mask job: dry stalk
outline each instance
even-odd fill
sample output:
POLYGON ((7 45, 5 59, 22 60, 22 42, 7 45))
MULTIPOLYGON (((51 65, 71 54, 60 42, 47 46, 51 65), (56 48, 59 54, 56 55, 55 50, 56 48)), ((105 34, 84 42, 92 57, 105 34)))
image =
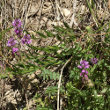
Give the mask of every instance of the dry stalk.
POLYGON ((29 8, 29 0, 26 0, 23 8, 23 11, 21 19, 23 19, 23 31, 25 28, 25 24, 26 26, 27 19, 29 8))
POLYGON ((18 0, 13 0, 11 1, 12 5, 12 12, 13 20, 14 20, 18 13, 16 12, 18 12, 17 1, 18 0))
MULTIPOLYGON (((8 18, 7 20, 8 16, 7 12, 8 14, 7 9, 7 1, 6 0, 2 0, 3 5, 2 3, 3 7, 2 5, 1 18, 2 19, 1 28, 2 30, 6 29, 7 25, 8 18)), ((3 105, 4 98, 5 84, 5 79, 1 79, 1 109, 4 110, 3 105)), ((5 41, 6 36, 4 34, 4 40, 2 40, 1 46, 2 50, 1 48, 1 55, 2 53, 5 54, 3 48, 5 47, 5 43, 6 39, 5 41)), ((5 74, 5 61, 4 61, 2 56, 0 55, 1 56, 3 65, 1 66, 4 66, 0 68, 3 68, 3 71, 1 71, 1 74, 5 74)))
POLYGON ((17 2, 18 1, 14 0, 15 8, 15 12, 14 12, 17 17, 17 2))
POLYGON ((27 92, 25 93, 26 103, 27 109, 29 110, 29 102, 27 96, 27 92))
POLYGON ((62 110, 63 100, 62 96, 60 99, 60 110, 62 110))
POLYGON ((63 66, 61 69, 60 78, 59 79, 58 86, 57 99, 57 110, 61 110, 60 107, 61 109, 60 104, 60 91, 61 81, 64 69, 69 62, 70 62, 73 57, 71 56, 63 66))
MULTIPOLYGON (((39 21, 41 20, 41 18, 42 11, 44 4, 44 0, 39 0, 41 1, 40 6, 38 11, 40 11, 39 18, 38 17, 39 21)), ((40 26, 40 22, 37 24, 39 25, 39 30, 41 27, 40 26)))
POLYGON ((11 4, 12 2, 12 16, 14 20, 15 14, 15 6, 14 8, 15 4, 13 1, 14 0, 12 0, 11 4))
POLYGON ((60 15, 59 8, 59 4, 57 0, 55 0, 56 6, 56 10, 57 16, 56 18, 59 22, 60 20, 60 15))
POLYGON ((27 90, 28 86, 28 83, 27 76, 23 78, 22 85, 24 89, 24 91, 26 102, 26 106, 27 110, 29 110, 29 103, 27 90))
POLYGON ((73 0, 73 13, 69 26, 72 27, 74 22, 74 25, 78 26, 78 24, 75 19, 76 12, 76 8, 77 0, 73 0))

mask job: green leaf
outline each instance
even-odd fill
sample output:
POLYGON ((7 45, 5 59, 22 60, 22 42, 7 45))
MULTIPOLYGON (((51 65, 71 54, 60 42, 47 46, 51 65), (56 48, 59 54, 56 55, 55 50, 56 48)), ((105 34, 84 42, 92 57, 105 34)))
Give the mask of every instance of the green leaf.
POLYGON ((50 78, 52 81, 54 79, 55 80, 59 79, 59 74, 55 72, 51 72, 50 70, 44 68, 42 71, 43 72, 39 75, 43 77, 43 80, 48 80, 50 78))
POLYGON ((47 38, 47 36, 40 32, 37 32, 37 33, 40 37, 47 38))
POLYGON ((49 107, 42 107, 38 105, 36 109, 37 110, 54 110, 49 107))
MULTIPOLYGON (((58 86, 49 86, 48 88, 47 86, 45 93, 49 95, 53 95, 57 94, 58 88, 58 86)), ((61 94, 62 92, 63 94, 64 90, 61 86, 60 91, 61 94)))
POLYGON ((64 34, 64 32, 67 30, 62 27, 56 26, 53 27, 59 32, 63 32, 61 33, 64 34))
POLYGON ((54 37, 55 35, 54 34, 50 32, 45 30, 45 34, 46 33, 48 37, 54 37))

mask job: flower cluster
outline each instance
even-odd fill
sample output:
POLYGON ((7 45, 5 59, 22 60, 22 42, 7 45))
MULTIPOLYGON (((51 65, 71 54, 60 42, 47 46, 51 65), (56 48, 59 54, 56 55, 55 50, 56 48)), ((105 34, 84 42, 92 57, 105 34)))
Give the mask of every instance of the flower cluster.
POLYGON ((15 28, 14 32, 15 32, 18 37, 21 37, 22 33, 22 29, 20 28, 15 28))
POLYGON ((24 35, 24 36, 21 40, 23 44, 30 44, 31 42, 31 38, 29 34, 28 34, 24 35))
POLYGON ((18 42, 12 37, 11 36, 7 43, 8 48, 9 47, 13 46, 18 42))
POLYGON ((12 50, 13 53, 16 53, 18 50, 18 48, 13 47, 12 50))
MULTIPOLYGON (((23 37, 23 34, 22 23, 20 19, 16 19, 12 22, 13 28, 14 26, 14 31, 18 37, 18 39, 19 37, 23 45, 24 44, 30 44, 31 42, 31 38, 29 34, 25 34, 23 37)), ((15 46, 17 42, 17 40, 16 40, 12 37, 10 37, 7 43, 7 46, 12 48, 12 52, 13 54, 18 52, 19 49, 13 46, 15 46)))
POLYGON ((14 26, 14 31, 18 37, 21 37, 22 33, 22 31, 23 31, 21 27, 22 25, 21 20, 20 19, 16 19, 12 22, 13 28, 14 26))
POLYGON ((98 60, 97 58, 91 58, 92 65, 93 64, 97 64, 98 60))
POLYGON ((13 27, 15 27, 16 29, 16 27, 20 28, 22 24, 20 19, 15 19, 12 23, 13 27))
POLYGON ((10 37, 9 41, 8 39, 7 45, 8 47, 12 47, 12 52, 13 54, 17 52, 18 50, 18 49, 17 47, 15 52, 15 47, 14 47, 17 42, 17 40, 16 40, 12 37, 10 37))
POLYGON ((86 69, 90 67, 89 62, 84 60, 82 60, 81 62, 80 60, 80 65, 77 66, 79 67, 77 68, 82 69, 80 75, 83 79, 87 80, 88 78, 88 74, 87 76, 88 72, 86 69))

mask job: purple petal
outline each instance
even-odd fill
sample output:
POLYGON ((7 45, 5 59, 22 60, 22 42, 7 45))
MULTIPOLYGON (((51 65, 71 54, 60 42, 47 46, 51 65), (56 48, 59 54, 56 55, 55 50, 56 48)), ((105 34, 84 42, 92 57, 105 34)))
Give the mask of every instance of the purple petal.
POLYGON ((88 69, 90 65, 88 65, 84 66, 85 70, 87 67, 88 69))
POLYGON ((96 64, 98 61, 98 59, 96 58, 91 58, 91 62, 94 64, 96 64))
POLYGON ((83 73, 88 74, 88 71, 83 69, 82 72, 83 73))
POLYGON ((20 28, 22 24, 20 19, 15 19, 12 23, 13 27, 20 28))
POLYGON ((90 63, 86 61, 85 60, 84 64, 87 65, 90 63))
POLYGON ((81 59, 80 64, 82 64, 86 61, 82 60, 81 59))
POLYGON ((23 38, 22 37, 21 41, 24 45, 25 43, 25 39, 23 38))
POLYGON ((76 66, 80 69, 82 69, 82 66, 80 65, 76 66))
POLYGON ((13 46, 12 51, 14 53, 16 53, 18 50, 18 48, 14 48, 13 46))
POLYGON ((11 47, 9 46, 14 46, 17 42, 18 41, 14 40, 13 36, 12 38, 11 36, 7 43, 7 46, 11 47))
POLYGON ((88 61, 82 60, 80 62, 81 65, 88 65, 90 63, 88 61))
POLYGON ((84 75, 82 74, 84 73, 80 73, 80 76, 84 75))
POLYGON ((88 74, 88 71, 86 69, 85 73, 88 74))
POLYGON ((27 44, 30 44, 32 41, 33 40, 28 40, 27 44))
POLYGON ((83 69, 82 72, 83 73, 85 73, 87 71, 83 69))
POLYGON ((16 29, 14 30, 16 34, 16 35, 20 36, 22 33, 22 29, 18 28, 14 28, 16 29))
POLYGON ((30 44, 32 40, 31 39, 30 35, 28 34, 26 35, 24 35, 24 36, 21 40, 22 43, 25 44, 30 44))

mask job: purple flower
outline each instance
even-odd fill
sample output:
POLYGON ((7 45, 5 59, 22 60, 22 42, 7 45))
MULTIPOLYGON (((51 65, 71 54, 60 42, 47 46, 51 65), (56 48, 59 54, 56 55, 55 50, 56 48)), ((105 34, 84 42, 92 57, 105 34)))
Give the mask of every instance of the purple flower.
POLYGON ((12 50, 13 55, 14 53, 18 52, 18 48, 13 47, 12 50))
POLYGON ((88 74, 88 71, 83 69, 80 74, 80 76, 83 76, 88 74))
POLYGON ((98 61, 98 59, 96 58, 91 58, 91 60, 92 64, 96 64, 98 61))
POLYGON ((79 67, 77 68, 82 69, 82 66, 80 65, 77 66, 79 67))
POLYGON ((88 80, 88 76, 85 74, 82 78, 83 83, 84 82, 88 80))
POLYGON ((82 73, 88 74, 88 71, 86 70, 82 70, 82 73))
POLYGON ((23 44, 30 44, 31 42, 31 38, 29 34, 25 35, 24 36, 21 40, 23 44))
POLYGON ((88 74, 87 76, 88 72, 89 71, 83 70, 82 71, 80 74, 80 76, 81 76, 83 81, 86 80, 88 80, 88 74))
POLYGON ((19 38, 20 37, 22 33, 23 30, 20 28, 15 28, 15 30, 14 30, 16 34, 16 36, 17 34, 19 38))
POLYGON ((15 19, 12 23, 13 27, 18 28, 20 28, 22 24, 20 19, 15 19))
POLYGON ((14 46, 17 42, 18 41, 14 40, 13 36, 12 38, 11 36, 7 43, 8 48, 9 47, 14 46))
POLYGON ((82 60, 80 61, 80 65, 78 65, 78 68, 83 70, 81 71, 80 76, 81 76, 83 80, 87 80, 88 78, 88 74, 87 76, 88 72, 86 69, 90 67, 88 66, 90 66, 88 61, 82 60))
POLYGON ((80 63, 82 65, 78 65, 79 70, 80 69, 82 69, 85 68, 83 69, 89 68, 90 65, 88 64, 90 63, 84 60, 80 61, 80 63))

